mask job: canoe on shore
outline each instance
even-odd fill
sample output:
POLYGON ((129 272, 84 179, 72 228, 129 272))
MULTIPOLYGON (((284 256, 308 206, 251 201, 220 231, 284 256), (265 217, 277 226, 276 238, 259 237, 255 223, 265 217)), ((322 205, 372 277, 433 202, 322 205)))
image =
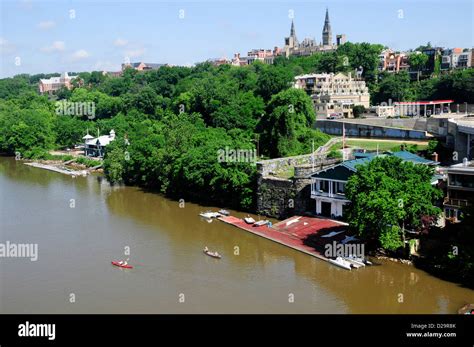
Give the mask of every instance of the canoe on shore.
POLYGON ((221 214, 217 212, 207 211, 205 212, 201 212, 199 215, 204 218, 209 219, 216 218, 221 216, 221 214))
POLYGON ((364 261, 364 259, 357 257, 351 256, 346 257, 342 258, 352 264, 353 267, 357 268, 361 267, 365 267, 366 265, 364 261))
POLYGON ((251 217, 245 217, 244 220, 247 224, 254 224, 256 221, 251 217))
POLYGON ((337 266, 345 269, 350 271, 351 269, 351 263, 347 261, 340 257, 335 258, 337 259, 329 259, 328 261, 333 264, 337 266))

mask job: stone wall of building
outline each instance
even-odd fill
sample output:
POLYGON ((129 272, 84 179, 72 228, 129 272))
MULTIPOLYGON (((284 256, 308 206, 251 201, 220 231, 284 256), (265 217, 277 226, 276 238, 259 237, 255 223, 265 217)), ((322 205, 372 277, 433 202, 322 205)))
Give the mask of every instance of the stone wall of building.
POLYGON ((326 154, 332 145, 342 141, 342 137, 333 137, 325 145, 321 146, 312 154, 308 154, 290 157, 278 158, 260 161, 256 163, 258 173, 264 176, 278 176, 279 173, 286 172, 291 168, 295 167, 305 167, 313 165, 313 159, 314 161, 314 166, 318 167, 322 165, 330 165, 327 163, 331 163, 332 159, 327 159, 326 154))
MULTIPOLYGON (((304 155, 289 157, 273 159, 257 162, 257 170, 262 176, 276 175, 281 172, 286 172, 289 168, 301 165, 311 164, 313 156, 310 154, 306 154, 308 155, 304 155)), ((317 165, 325 160, 325 155, 314 154, 314 158, 315 164, 317 165)))
MULTIPOLYGON (((259 173, 257 192, 257 213, 259 214, 281 219, 287 218, 293 215, 301 215, 315 211, 314 201, 310 198, 311 182, 309 176, 313 171, 313 164, 308 165, 294 166, 295 175, 290 179, 281 178, 272 176, 266 176, 259 173)), ((318 170, 337 163, 341 160, 335 159, 324 159, 319 162, 319 164, 314 166, 314 170, 318 170)))
POLYGON ((264 177, 260 176, 258 180, 257 199, 257 213, 268 216, 282 219, 293 214, 294 208, 294 202, 295 194, 293 184, 293 180, 273 177, 264 177))

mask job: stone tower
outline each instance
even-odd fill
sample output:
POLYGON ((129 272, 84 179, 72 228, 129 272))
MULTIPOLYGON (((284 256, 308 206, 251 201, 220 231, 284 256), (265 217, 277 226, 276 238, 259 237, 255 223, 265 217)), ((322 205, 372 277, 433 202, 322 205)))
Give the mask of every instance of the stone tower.
POLYGON ((332 34, 330 22, 329 18, 328 9, 326 9, 325 23, 324 24, 322 35, 322 43, 324 46, 331 45, 332 45, 332 34))
POLYGON ((298 46, 298 42, 296 36, 294 24, 293 20, 292 20, 290 32, 290 36, 286 38, 285 43, 285 45, 289 47, 290 49, 294 48, 298 46))

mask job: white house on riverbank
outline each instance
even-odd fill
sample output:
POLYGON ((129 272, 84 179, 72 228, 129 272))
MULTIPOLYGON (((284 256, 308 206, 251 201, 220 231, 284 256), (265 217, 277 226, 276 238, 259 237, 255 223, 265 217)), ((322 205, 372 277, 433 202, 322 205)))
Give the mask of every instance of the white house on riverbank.
MULTIPOLYGON (((311 199, 315 200, 316 205, 315 214, 329 217, 340 217, 344 216, 344 206, 350 202, 345 195, 345 186, 351 175, 357 171, 356 165, 366 164, 377 156, 372 153, 364 153, 359 158, 352 160, 348 160, 336 165, 318 171, 310 175, 311 179, 311 199)), ((384 155, 390 155, 398 157, 405 161, 410 161, 418 164, 431 165, 436 165, 440 163, 432 161, 406 151, 400 151, 398 152, 383 154, 384 155)), ((437 181, 435 176, 432 183, 436 185, 437 181)))
POLYGON ((95 138, 88 133, 83 137, 84 143, 84 155, 91 157, 103 157, 105 151, 105 147, 111 142, 115 139, 115 131, 112 129, 108 135, 99 136, 95 138))

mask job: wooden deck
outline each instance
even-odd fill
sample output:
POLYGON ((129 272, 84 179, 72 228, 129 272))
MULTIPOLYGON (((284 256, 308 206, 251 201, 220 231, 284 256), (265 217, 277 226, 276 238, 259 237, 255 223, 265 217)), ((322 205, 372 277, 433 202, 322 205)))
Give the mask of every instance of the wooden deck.
MULTIPOLYGON (((225 223, 232 225, 258 236, 262 237, 285 246, 312 256, 322 260, 329 260, 321 252, 312 247, 307 245, 304 241, 310 235, 316 235, 320 232, 329 230, 332 228, 340 228, 348 225, 346 223, 338 222, 333 220, 309 217, 299 216, 292 217, 271 226, 261 226, 255 227, 247 223, 240 218, 231 216, 217 218, 225 223)), ((335 241, 337 236, 331 238, 321 239, 328 243, 335 241)))
POLYGON ((35 162, 29 162, 27 163, 23 163, 26 165, 38 168, 44 169, 55 172, 72 176, 85 176, 89 173, 88 172, 87 170, 74 171, 76 170, 66 170, 56 166, 52 165, 48 165, 35 162))

